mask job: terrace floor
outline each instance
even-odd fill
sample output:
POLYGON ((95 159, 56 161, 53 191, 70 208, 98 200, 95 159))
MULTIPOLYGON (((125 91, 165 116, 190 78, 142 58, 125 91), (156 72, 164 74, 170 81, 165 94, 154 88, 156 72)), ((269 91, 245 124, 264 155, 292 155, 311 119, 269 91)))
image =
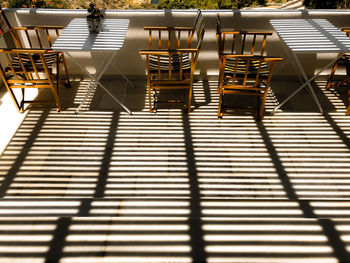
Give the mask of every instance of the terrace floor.
MULTIPOLYGON (((350 262, 350 118, 344 115, 346 90, 324 91, 325 81, 318 81, 315 85, 326 113, 321 116, 307 92, 300 93, 279 112, 273 115, 266 114, 262 122, 256 122, 252 113, 226 113, 222 119, 217 119, 218 96, 215 81, 197 81, 194 87, 195 110, 190 114, 183 114, 180 109, 160 109, 156 115, 148 112, 144 81, 136 81, 136 88, 129 87, 123 96, 123 81, 105 80, 107 87, 123 98, 126 105, 132 109, 132 115, 122 112, 109 96, 99 89, 92 93, 87 108, 78 114, 73 113, 84 94, 87 81, 76 80, 72 88, 62 92, 64 111, 59 113, 53 108, 34 108, 29 111, 0 158, 0 262, 230 262, 350 262)), ((266 106, 267 113, 294 89, 298 83, 287 81, 274 81, 266 106)))

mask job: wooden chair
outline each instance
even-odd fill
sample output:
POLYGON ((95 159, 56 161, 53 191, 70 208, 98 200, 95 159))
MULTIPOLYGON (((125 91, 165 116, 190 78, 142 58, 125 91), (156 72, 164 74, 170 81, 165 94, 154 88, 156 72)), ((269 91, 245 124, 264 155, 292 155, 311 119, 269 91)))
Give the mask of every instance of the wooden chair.
MULTIPOLYGON (((216 17, 216 37, 217 47, 219 59, 219 68, 223 67, 222 66, 223 58, 220 54, 238 54, 242 55, 245 54, 254 55, 258 55, 262 56, 265 55, 266 49, 265 51, 266 46, 267 38, 273 34, 269 31, 260 31, 262 32, 254 31, 249 31, 229 29, 222 29, 222 25, 219 13, 216 17)), ((262 67, 266 70, 267 68, 266 63, 263 61, 262 67)), ((218 84, 218 92, 220 89, 220 81, 218 84)), ((220 71, 219 71, 219 81, 221 78, 220 71)))
MULTIPOLYGON (((339 57, 339 58, 334 64, 333 66, 326 85, 326 90, 328 90, 332 88, 337 88, 343 85, 349 86, 350 82, 350 53, 346 53, 339 57), (339 67, 344 68, 346 73, 345 77, 339 80, 335 80, 334 77, 335 77, 335 73, 339 67)), ((350 88, 348 91, 348 101, 349 103, 346 110, 346 115, 350 115, 350 88)), ((350 36, 350 29, 343 29, 343 30, 349 38, 350 36)))
MULTIPOLYGON (((350 56, 350 53, 346 53, 337 60, 334 64, 332 68, 331 72, 327 81, 326 88, 327 90, 331 88, 335 88, 349 83, 350 81, 350 76, 348 71, 348 67, 347 67, 350 56), (345 67, 347 73, 345 77, 340 81, 335 81, 334 78, 335 73, 339 66, 345 67)), ((349 38, 350 35, 350 29, 344 29, 341 31, 344 31, 349 38)))
POLYGON ((60 58, 62 58, 59 53, 49 52, 48 50, 40 49, 33 50, 25 49, 0 49, 1 56, 3 56, 2 61, 7 61, 7 65, 5 66, 0 65, 0 73, 2 80, 14 102, 19 112, 24 112, 25 108, 25 103, 50 103, 54 102, 56 104, 58 111, 62 110, 59 97, 59 68, 60 58), (53 100, 39 100, 29 101, 25 99, 25 90, 29 88, 46 89, 50 89, 53 95, 53 100), (16 96, 14 89, 21 89, 21 96, 20 100, 18 94, 16 96), (55 68, 57 72, 53 72, 55 68))
MULTIPOLYGON (((220 56, 222 60, 220 67, 220 93, 218 111, 218 117, 222 118, 225 107, 224 100, 226 94, 230 94, 248 96, 254 96, 258 98, 258 107, 245 107, 248 108, 257 110, 257 119, 260 120, 263 116, 264 108, 268 90, 271 80, 274 63, 283 59, 256 55, 240 55, 221 53, 220 56)), ((231 108, 241 108, 239 107, 228 106, 231 108)))
POLYGON ((191 108, 193 77, 205 30, 203 17, 199 9, 193 27, 145 27, 149 32, 149 50, 140 50, 139 54, 146 56, 146 68, 148 83, 148 88, 149 108, 150 112, 156 112, 158 104, 180 103, 184 105, 185 109, 190 112, 191 108), (184 100, 172 99, 163 101, 160 97, 160 90, 176 90, 178 89, 186 91, 184 100), (194 38, 195 34, 197 39, 196 44, 194 44, 194 38))
MULTIPOLYGON (((3 35, 9 31, 15 44, 16 48, 22 49, 26 48, 31 49, 43 49, 52 50, 52 45, 55 40, 59 37, 59 33, 63 30, 64 26, 30 26, 12 27, 9 22, 4 12, 0 6, 0 34, 3 35)), ((67 65, 63 52, 59 52, 59 55, 63 58, 59 59, 64 66, 66 78, 66 87, 70 87, 67 65)))

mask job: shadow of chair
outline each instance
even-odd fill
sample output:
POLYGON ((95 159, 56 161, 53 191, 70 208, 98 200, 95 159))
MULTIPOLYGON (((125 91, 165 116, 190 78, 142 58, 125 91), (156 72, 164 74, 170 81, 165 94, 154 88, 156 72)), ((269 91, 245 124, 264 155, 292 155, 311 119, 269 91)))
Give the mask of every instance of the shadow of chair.
POLYGON ((27 49, 1 49, 0 52, 3 60, 7 61, 7 66, 0 66, 0 74, 3 81, 19 112, 24 112, 25 108, 25 103, 41 103, 41 104, 54 102, 56 104, 58 111, 62 110, 59 97, 59 63, 60 57, 58 53, 49 52, 48 50, 40 49, 35 49, 31 50, 27 49), (25 100, 25 89, 29 88, 46 89, 50 89, 54 98, 53 100, 25 100), (21 100, 14 90, 15 89, 20 89, 22 94, 21 100))
MULTIPOLYGON (((333 66, 326 85, 326 90, 328 90, 332 88, 337 88, 341 86, 346 85, 348 86, 350 83, 350 53, 346 53, 339 57, 339 58, 334 64, 333 66), (339 80, 335 80, 335 74, 338 68, 342 68, 346 70, 345 71, 346 75, 339 80)), ((346 111, 346 115, 350 115, 350 88, 348 91, 348 98, 349 104, 347 107, 346 111)), ((345 32, 348 37, 350 37, 350 29, 344 29, 341 31, 345 32)))
POLYGON ((185 109, 190 112, 191 108, 193 81, 194 72, 205 31, 204 26, 204 20, 201 11, 199 10, 192 27, 144 27, 149 33, 149 50, 140 50, 139 54, 146 57, 146 70, 148 86, 149 112, 157 112, 157 106, 161 104, 183 104, 185 109), (161 100, 160 92, 166 90, 180 90, 187 91, 183 100, 176 98, 161 100), (198 39, 194 45, 194 35, 198 39))
MULTIPOLYGON (((283 59, 281 58, 269 57, 265 56, 265 50, 267 38, 272 32, 243 31, 241 30, 222 30, 219 13, 216 18, 216 35, 219 63, 219 73, 218 90, 220 94, 218 112, 218 117, 221 118, 226 107, 224 100, 226 94, 250 96, 254 96, 258 98, 258 104, 257 108, 250 106, 244 108, 254 109, 258 111, 257 118, 259 121, 263 115, 265 102, 273 71, 274 63, 283 59)), ((231 106, 228 108, 243 108, 231 106)))

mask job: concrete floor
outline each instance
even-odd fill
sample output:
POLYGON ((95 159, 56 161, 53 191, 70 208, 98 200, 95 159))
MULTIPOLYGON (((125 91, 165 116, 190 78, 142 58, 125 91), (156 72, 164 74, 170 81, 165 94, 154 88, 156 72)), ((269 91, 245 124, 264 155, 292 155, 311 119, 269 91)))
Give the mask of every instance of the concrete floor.
POLYGON ((87 82, 75 80, 72 89, 62 91, 64 111, 59 113, 53 108, 32 108, 27 114, 0 158, 0 262, 284 262, 350 262, 350 118, 345 116, 346 90, 324 91, 324 82, 320 81, 314 84, 326 113, 321 116, 307 92, 301 92, 277 114, 269 115, 270 111, 299 84, 291 81, 275 81, 269 94, 264 121, 256 122, 252 112, 229 112, 221 119, 216 118, 218 99, 215 80, 195 82, 194 93, 195 108, 191 114, 183 114, 180 109, 161 109, 155 114, 148 113, 145 83, 139 80, 123 94, 123 82, 108 80, 103 83, 133 111, 132 116, 122 111, 106 93, 98 89, 92 93, 83 111, 76 115, 74 111, 84 95, 87 82))

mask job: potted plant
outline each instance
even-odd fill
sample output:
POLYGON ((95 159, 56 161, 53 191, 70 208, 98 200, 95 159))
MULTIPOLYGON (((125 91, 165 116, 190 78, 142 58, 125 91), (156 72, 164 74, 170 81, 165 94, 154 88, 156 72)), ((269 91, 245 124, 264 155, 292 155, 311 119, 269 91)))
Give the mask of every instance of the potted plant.
POLYGON ((94 3, 90 3, 89 6, 89 8, 87 10, 89 14, 87 17, 87 22, 89 31, 92 32, 98 33, 101 31, 102 25, 102 20, 104 16, 103 15, 100 10, 96 7, 94 3))

